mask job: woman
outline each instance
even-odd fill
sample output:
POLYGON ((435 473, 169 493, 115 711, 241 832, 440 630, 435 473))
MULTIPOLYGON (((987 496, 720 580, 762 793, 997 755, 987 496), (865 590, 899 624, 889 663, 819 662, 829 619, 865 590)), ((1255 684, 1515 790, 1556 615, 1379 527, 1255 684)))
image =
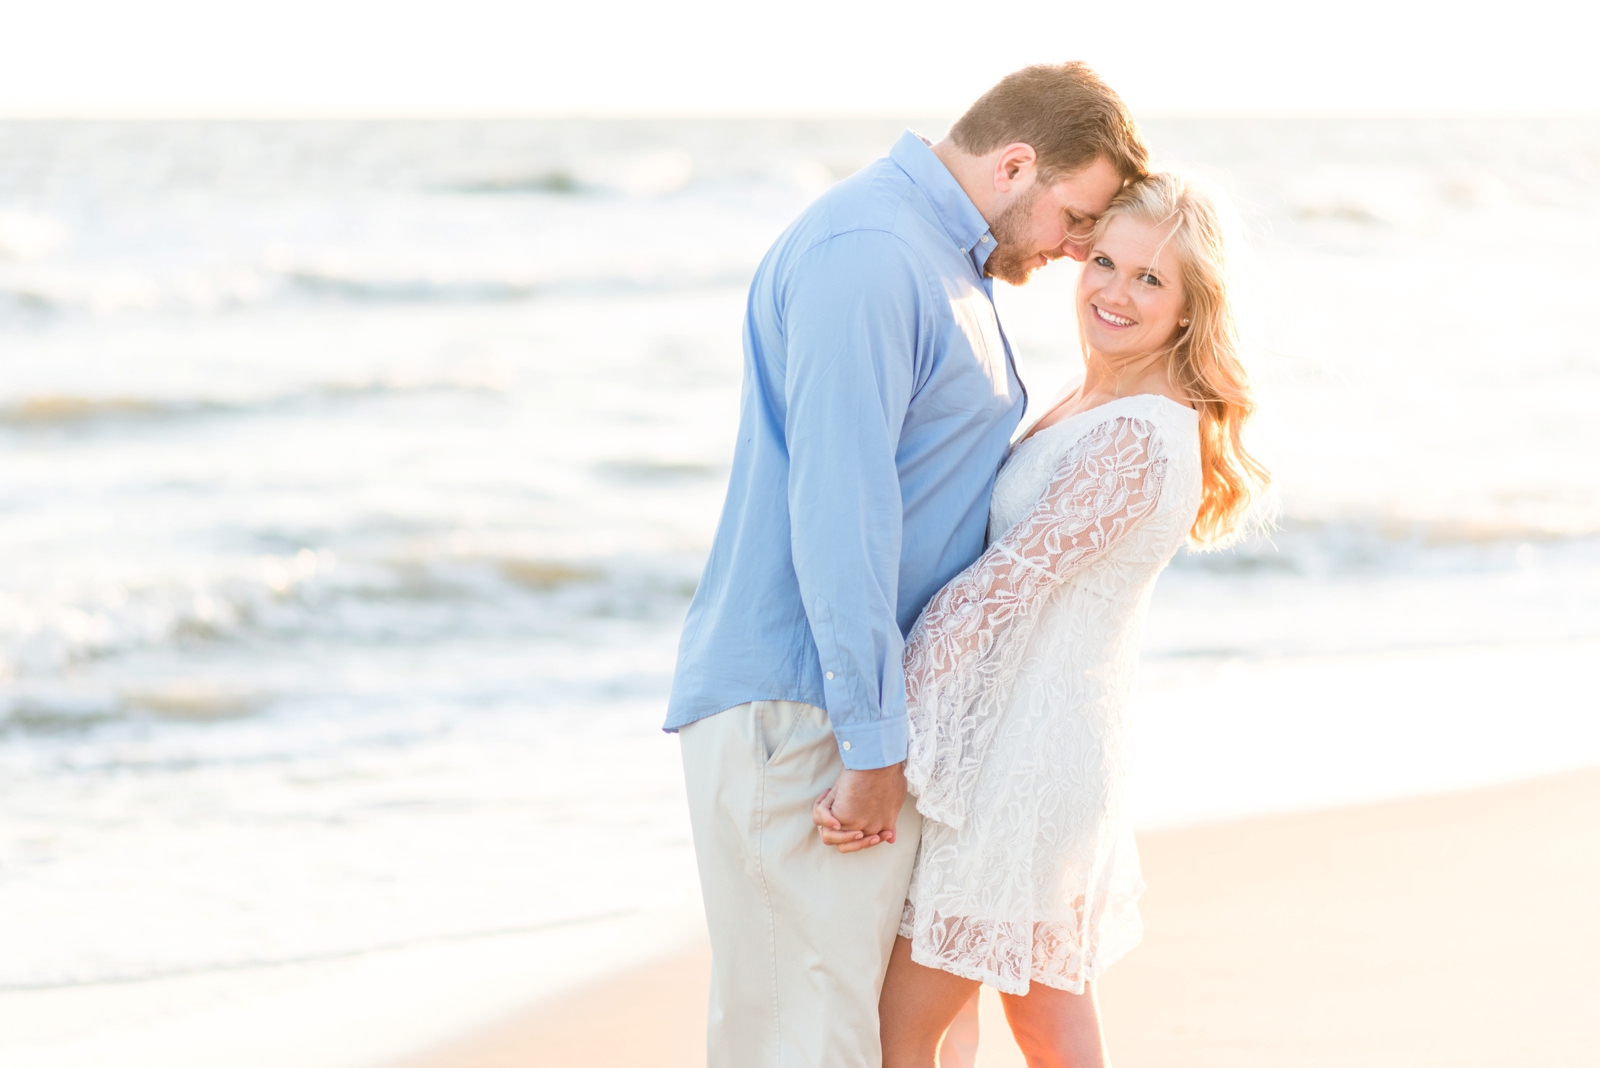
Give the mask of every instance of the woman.
MULTIPOLYGON (((1085 1068, 1107 1064, 1093 988, 1095 978, 1142 937, 1136 902, 1143 885, 1122 796, 1129 768, 1127 708, 1143 618, 1155 578, 1183 542, 1215 547, 1233 535, 1268 479, 1242 446, 1239 432, 1255 407, 1239 350, 1230 291, 1230 242, 1215 202, 1179 175, 1157 174, 1122 192, 1099 223, 1079 281, 1077 307, 1085 350, 1086 378, 1019 440, 997 478, 991 506, 989 549, 931 600, 907 642, 906 671, 912 739, 906 774, 926 823, 880 1005, 885 1068, 933 1068, 941 1040, 959 1012, 972 1013, 980 982, 1000 989, 1014 1035, 1033 1068, 1085 1068)), ((814 813, 825 840, 839 839, 826 794, 814 813)))

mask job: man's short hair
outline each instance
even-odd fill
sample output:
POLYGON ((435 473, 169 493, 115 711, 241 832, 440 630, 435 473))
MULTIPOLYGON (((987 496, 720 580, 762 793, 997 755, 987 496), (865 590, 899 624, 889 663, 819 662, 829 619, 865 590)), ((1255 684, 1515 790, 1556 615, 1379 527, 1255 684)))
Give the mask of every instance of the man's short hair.
POLYGON ((1034 148, 1041 179, 1051 182, 1092 164, 1097 158, 1104 158, 1129 181, 1144 176, 1148 166, 1148 152, 1139 130, 1120 97, 1085 63, 1073 62, 1030 66, 1006 76, 975 102, 951 129, 949 135, 959 149, 970 155, 982 155, 1008 144, 1023 142, 1034 148))

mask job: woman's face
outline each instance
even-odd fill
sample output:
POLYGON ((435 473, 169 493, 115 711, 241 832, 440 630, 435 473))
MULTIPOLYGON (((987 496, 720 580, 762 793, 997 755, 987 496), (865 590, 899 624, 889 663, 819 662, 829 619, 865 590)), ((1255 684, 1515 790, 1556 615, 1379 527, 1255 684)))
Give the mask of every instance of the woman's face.
POLYGON ((1159 227, 1120 215, 1113 218, 1087 254, 1077 290, 1078 316, 1091 350, 1110 358, 1144 356, 1165 346, 1179 330, 1184 313, 1184 298, 1175 251, 1165 245, 1173 224, 1159 227))

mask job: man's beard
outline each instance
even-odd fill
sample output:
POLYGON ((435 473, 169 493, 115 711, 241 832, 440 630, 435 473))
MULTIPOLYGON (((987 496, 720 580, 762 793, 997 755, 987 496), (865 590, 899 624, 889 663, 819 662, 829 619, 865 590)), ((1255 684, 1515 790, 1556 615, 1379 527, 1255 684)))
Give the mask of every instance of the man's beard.
POLYGON ((996 247, 985 262, 984 273, 1014 286, 1021 286, 1028 281, 1033 268, 1025 265, 1041 253, 1037 250, 1027 252, 1023 243, 1029 230, 1033 208, 1044 190, 1043 182, 1036 182, 1021 198, 1010 205, 993 221, 990 228, 996 247))

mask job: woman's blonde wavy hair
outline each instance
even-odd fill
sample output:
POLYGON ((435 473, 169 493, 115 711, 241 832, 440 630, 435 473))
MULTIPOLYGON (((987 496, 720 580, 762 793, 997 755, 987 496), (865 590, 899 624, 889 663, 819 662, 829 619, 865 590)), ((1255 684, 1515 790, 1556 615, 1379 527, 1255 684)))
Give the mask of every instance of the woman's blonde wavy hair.
POLYGON ((1171 378, 1198 410, 1203 474, 1202 502, 1190 533, 1190 542, 1199 548, 1221 548, 1243 532, 1253 507, 1271 483, 1269 471, 1243 448, 1242 429, 1257 409, 1251 378, 1241 357, 1242 342, 1235 308, 1242 237, 1224 202, 1190 178, 1174 172, 1157 172, 1124 187, 1095 226, 1096 240, 1111 220, 1122 215, 1161 228, 1171 227, 1165 242, 1178 255, 1188 326, 1179 330, 1168 350, 1171 378))

